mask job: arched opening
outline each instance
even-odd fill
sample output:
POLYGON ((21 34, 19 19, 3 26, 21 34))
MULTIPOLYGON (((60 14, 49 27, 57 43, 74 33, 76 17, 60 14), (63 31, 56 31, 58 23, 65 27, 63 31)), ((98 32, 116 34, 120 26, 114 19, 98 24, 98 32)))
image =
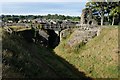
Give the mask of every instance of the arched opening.
POLYGON ((89 21, 89 25, 93 24, 92 23, 92 21, 89 21))

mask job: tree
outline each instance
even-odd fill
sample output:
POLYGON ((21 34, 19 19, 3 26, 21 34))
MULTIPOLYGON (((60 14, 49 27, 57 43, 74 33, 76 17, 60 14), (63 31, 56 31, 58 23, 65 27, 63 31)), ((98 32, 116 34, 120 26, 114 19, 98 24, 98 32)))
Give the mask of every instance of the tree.
POLYGON ((13 18, 12 21, 16 23, 18 23, 19 19, 20 18, 13 18))
POLYGON ((102 26, 104 21, 106 22, 109 22, 109 24, 111 20, 110 17, 112 17, 112 26, 114 24, 114 20, 118 18, 120 13, 120 6, 119 8, 120 2, 112 2, 109 0, 102 0, 105 2, 90 2, 86 3, 86 7, 87 9, 91 9, 95 19, 96 17, 98 21, 99 19, 100 17, 101 21, 98 22, 102 22, 101 23, 102 26), (106 18, 106 19, 103 18, 107 17, 106 18))
MULTIPOLYGON (((114 9, 120 5, 120 2, 112 2, 109 0, 107 0, 107 7, 106 12, 109 24, 110 23, 112 22, 110 21, 114 21, 109 18, 111 17, 113 17, 113 12, 111 11, 115 11, 112 9, 114 9)), ((118 17, 114 17, 114 20, 116 18, 118 17)), ((119 14, 118 12, 117 14, 119 14)), ((112 18, 112 19, 113 19, 113 18, 112 18)))
MULTIPOLYGON (((89 2, 86 4, 86 8, 88 8, 92 10, 93 14, 98 14, 96 15, 100 16, 101 20, 101 25, 103 25, 105 12, 106 11, 107 3, 108 2, 89 2)), ((106 0, 102 0, 104 1, 106 0)), ((93 0, 91 0, 91 1, 92 1, 93 0)))
POLYGON ((120 7, 118 6, 114 8, 110 11, 110 15, 113 17, 112 21, 112 25, 114 25, 114 21, 116 17, 119 17, 120 11, 120 7))

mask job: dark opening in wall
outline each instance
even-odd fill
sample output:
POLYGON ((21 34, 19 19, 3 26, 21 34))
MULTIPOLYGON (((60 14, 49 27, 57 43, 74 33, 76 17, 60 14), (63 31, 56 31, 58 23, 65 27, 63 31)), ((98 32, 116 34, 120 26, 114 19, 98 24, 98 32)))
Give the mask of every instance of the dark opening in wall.
POLYGON ((19 32, 17 32, 17 36, 18 35, 22 37, 28 42, 33 43, 33 42, 37 44, 41 44, 40 45, 52 48, 56 48, 54 47, 58 46, 59 42, 60 42, 60 38, 57 33, 56 34, 54 30, 47 29, 46 31, 42 31, 45 33, 49 35, 49 37, 47 39, 43 36, 41 35, 42 33, 40 35, 39 31, 31 30, 27 30, 19 32))
POLYGON ((89 25, 93 24, 92 23, 92 21, 89 21, 89 25))
POLYGON ((49 36, 48 39, 48 43, 51 48, 55 48, 59 43, 60 41, 60 37, 56 34, 54 30, 52 30, 48 29, 47 31, 49 36))

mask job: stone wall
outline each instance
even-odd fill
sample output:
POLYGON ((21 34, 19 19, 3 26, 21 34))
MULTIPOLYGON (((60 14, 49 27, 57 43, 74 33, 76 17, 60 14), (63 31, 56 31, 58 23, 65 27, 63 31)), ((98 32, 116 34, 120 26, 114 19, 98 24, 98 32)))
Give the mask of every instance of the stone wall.
POLYGON ((91 25, 97 25, 98 23, 93 17, 92 10, 88 9, 83 9, 82 11, 80 24, 82 25, 86 24, 91 25))
POLYGON ((65 29, 61 31, 60 34, 60 41, 62 41, 62 39, 66 39, 72 32, 74 30, 70 29, 65 29))
POLYGON ((67 44, 71 47, 72 47, 77 44, 84 43, 85 44, 90 40, 94 38, 94 37, 99 35, 100 31, 100 28, 96 27, 97 28, 81 28, 77 29, 71 34, 70 39, 69 39, 67 44))

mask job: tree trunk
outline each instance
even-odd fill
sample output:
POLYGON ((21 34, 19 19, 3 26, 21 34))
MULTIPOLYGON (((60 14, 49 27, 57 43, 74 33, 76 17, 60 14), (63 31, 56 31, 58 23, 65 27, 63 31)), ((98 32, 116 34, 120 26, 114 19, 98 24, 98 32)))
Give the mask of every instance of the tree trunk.
POLYGON ((103 25, 104 17, 104 13, 102 11, 101 16, 101 25, 103 25))
POLYGON ((113 25, 114 25, 114 21, 115 17, 113 17, 112 24, 113 25))
POLYGON ((110 17, 108 12, 108 22, 110 26, 110 17))

